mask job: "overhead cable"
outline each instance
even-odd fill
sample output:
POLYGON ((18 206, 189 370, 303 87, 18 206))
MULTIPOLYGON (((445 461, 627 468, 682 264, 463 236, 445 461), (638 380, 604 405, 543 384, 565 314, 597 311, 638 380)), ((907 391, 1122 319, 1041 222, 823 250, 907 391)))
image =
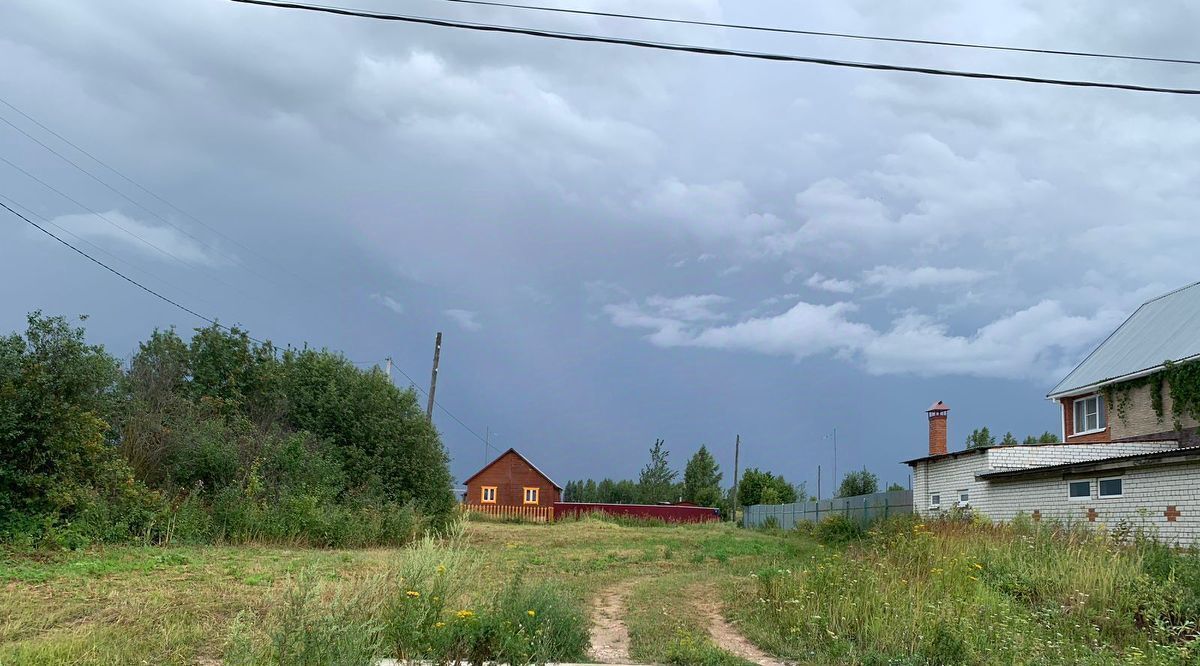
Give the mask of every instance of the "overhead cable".
POLYGON ((513 34, 568 41, 610 44, 666 51, 782 62, 801 63, 843 68, 914 73, 933 76, 1006 81, 1070 87, 1109 89, 1128 91, 1185 95, 1200 95, 1200 89, 1178 88, 1101 81, 1051 78, 903 65, 729 49, 547 30, 507 25, 468 22, 419 16, 383 13, 348 8, 266 0, 230 0, 238 3, 256 5, 280 9, 290 9, 336 15, 486 32, 513 34))

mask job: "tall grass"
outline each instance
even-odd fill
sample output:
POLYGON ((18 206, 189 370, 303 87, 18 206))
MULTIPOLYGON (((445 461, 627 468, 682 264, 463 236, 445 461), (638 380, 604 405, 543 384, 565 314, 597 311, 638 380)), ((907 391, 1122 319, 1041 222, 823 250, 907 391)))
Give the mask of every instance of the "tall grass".
POLYGON ((582 659, 588 644, 586 620, 578 603, 551 585, 524 582, 518 575, 496 590, 480 585, 478 561, 464 546, 459 535, 442 542, 430 536, 404 551, 392 571, 333 588, 322 584, 310 574, 301 575, 289 587, 277 608, 259 627, 244 619, 237 623, 225 658, 229 664, 367 664, 384 657, 451 663, 459 661, 529 664, 582 659))
MULTIPOLYGON (((960 522, 921 523, 911 520, 890 520, 845 547, 829 546, 810 558, 762 569, 755 574, 755 584, 739 598, 740 613, 747 619, 746 629, 758 643, 786 656, 840 663, 964 664, 979 663, 1044 664, 1104 664, 1143 660, 1152 663, 1200 664, 1200 646, 1194 643, 1199 576, 1193 559, 1153 545, 1118 546, 1100 533, 1024 525, 998 526, 960 522)), ((846 531, 828 527, 826 534, 844 539, 846 531)))

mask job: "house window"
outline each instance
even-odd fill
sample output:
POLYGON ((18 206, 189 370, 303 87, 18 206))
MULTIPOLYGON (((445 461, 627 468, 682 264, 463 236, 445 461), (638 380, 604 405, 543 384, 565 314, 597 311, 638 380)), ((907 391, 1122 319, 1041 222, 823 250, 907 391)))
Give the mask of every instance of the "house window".
POLYGON ((1073 434, 1077 435, 1100 431, 1104 429, 1104 407, 1102 398, 1099 394, 1078 399, 1073 402, 1074 418, 1073 434))
POLYGON ((497 488, 493 486, 485 486, 481 488, 481 503, 496 503, 496 492, 497 488))
POLYGON ((965 507, 969 506, 969 490, 959 490, 958 493, 959 500, 958 501, 958 507, 965 507))
POLYGON ((1087 479, 1082 481, 1071 481, 1068 485, 1068 500, 1084 500, 1091 499, 1091 484, 1087 479))
POLYGON ((535 487, 524 487, 524 504, 533 504, 535 505, 539 503, 539 488, 535 487))
POLYGON ((940 493, 934 493, 930 495, 930 500, 929 504, 931 509, 940 509, 940 493))
POLYGON ((1108 478, 1106 479, 1099 479, 1098 484, 1098 496, 1101 498, 1117 498, 1123 496, 1123 480, 1120 478, 1108 478))

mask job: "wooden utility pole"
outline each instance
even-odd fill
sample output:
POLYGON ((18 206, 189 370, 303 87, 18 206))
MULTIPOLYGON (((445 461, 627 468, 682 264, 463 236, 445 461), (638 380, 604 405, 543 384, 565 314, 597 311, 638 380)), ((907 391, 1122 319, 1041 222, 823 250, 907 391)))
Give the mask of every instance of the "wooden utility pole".
POLYGON ((822 497, 821 492, 821 467, 822 466, 818 465, 817 488, 817 500, 820 501, 822 497))
POLYGON ((427 416, 428 420, 432 421, 432 416, 435 403, 435 395, 440 356, 440 350, 442 339, 442 332, 438 331, 436 335, 432 370, 431 375, 430 388, 428 393, 427 416))
POLYGON ((735 438, 735 453, 734 476, 733 491, 732 514, 731 518, 736 524, 739 498, 738 497, 739 469, 740 439, 740 433, 735 438))

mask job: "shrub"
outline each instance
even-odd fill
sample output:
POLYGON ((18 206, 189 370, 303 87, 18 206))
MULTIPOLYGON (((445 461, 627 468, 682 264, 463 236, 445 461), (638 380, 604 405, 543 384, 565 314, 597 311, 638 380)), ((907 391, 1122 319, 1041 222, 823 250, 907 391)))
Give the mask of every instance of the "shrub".
POLYGON ((402 544, 427 528, 446 529, 457 520, 444 448, 411 391, 400 391, 379 370, 360 371, 338 354, 307 349, 280 353, 269 343, 257 344, 243 331, 214 325, 201 329, 186 343, 173 331, 156 331, 137 351, 125 372, 101 347, 86 345, 83 330, 34 312, 25 334, 0 338, 0 542, 31 547, 80 547, 91 543, 144 542, 270 541, 323 546, 402 544))
POLYGON ((844 544, 860 538, 865 534, 865 530, 860 523, 842 514, 838 513, 830 515, 822 519, 816 526, 815 533, 819 541, 826 544, 844 544))

